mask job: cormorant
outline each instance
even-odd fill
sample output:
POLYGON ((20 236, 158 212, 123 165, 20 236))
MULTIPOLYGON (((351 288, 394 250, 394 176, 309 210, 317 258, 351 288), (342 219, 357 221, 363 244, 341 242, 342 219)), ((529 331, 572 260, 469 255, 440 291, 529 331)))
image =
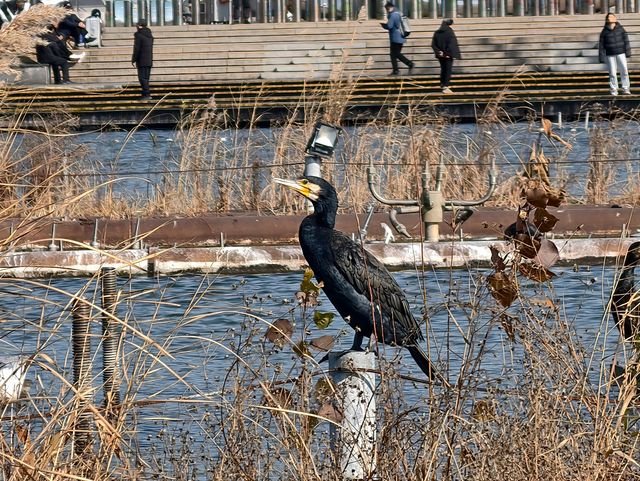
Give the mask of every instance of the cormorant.
POLYGON ((306 176, 295 181, 275 178, 275 181, 301 194, 312 202, 315 211, 303 220, 299 229, 299 241, 305 258, 328 298, 343 318, 355 331, 352 350, 361 350, 363 338, 375 334, 376 339, 388 344, 405 347, 421 369, 430 379, 436 379, 446 382, 432 367, 428 357, 419 344, 424 339, 418 323, 412 315, 409 304, 402 289, 380 261, 345 234, 334 229, 338 202, 337 193, 330 183, 318 177, 306 176))
POLYGON ((614 320, 624 339, 628 339, 633 338, 640 328, 640 292, 636 291, 635 282, 634 270, 640 259, 640 242, 634 242, 629 247, 625 256, 623 266, 618 278, 612 297, 612 313, 614 320))

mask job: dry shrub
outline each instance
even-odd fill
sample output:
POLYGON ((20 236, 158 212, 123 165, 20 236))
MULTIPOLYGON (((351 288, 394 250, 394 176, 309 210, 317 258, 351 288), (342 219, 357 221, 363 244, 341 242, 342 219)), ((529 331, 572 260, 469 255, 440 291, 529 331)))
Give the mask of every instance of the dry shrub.
MULTIPOLYGON (((99 304, 93 279, 78 290, 45 297, 58 311, 29 319, 25 329, 40 329, 32 367, 43 380, 31 388, 36 397, 5 407, 0 455, 5 480, 40 479, 130 479, 193 480, 342 479, 329 439, 329 420, 334 414, 326 405, 337 402, 324 365, 316 363, 324 354, 313 340, 321 333, 314 325, 314 312, 328 307, 283 304, 294 292, 270 291, 271 301, 235 283, 230 289, 244 289, 233 312, 212 312, 206 298, 230 287, 223 279, 204 279, 191 300, 183 300, 178 316, 165 312, 177 303, 170 286, 140 290, 135 283, 122 287, 117 313, 118 325, 122 327, 123 378, 121 407, 108 416, 101 403, 101 373, 95 372, 92 392, 76 393, 69 382, 70 358, 66 345, 53 356, 48 346, 68 337, 69 313, 63 310, 73 296, 85 296, 99 304), (79 395, 88 397, 93 424, 91 448, 82 455, 73 453, 74 426, 79 418, 79 395), (276 343, 269 339, 272 323, 280 322, 282 311, 287 311, 287 335, 276 343), (250 314, 252 306, 278 307, 278 311, 261 318, 250 314), (235 327, 204 334, 208 328, 228 321, 231 315, 235 327), (147 315, 141 315, 140 306, 147 305, 147 315), (177 362, 190 353, 189 361, 177 362), (45 382, 53 375, 57 382, 45 382)), ((443 302, 423 306, 430 319, 438 317, 450 328, 428 333, 433 360, 453 385, 449 389, 408 375, 395 349, 380 345, 377 396, 378 409, 377 474, 383 479, 521 481, 571 478, 591 480, 634 479, 638 474, 638 454, 633 411, 637 396, 631 375, 620 387, 614 382, 602 336, 586 343, 572 318, 580 313, 566 311, 551 285, 520 283, 511 308, 497 306, 486 285, 485 272, 470 272, 468 284, 452 281, 459 276, 451 272, 453 278, 426 289, 440 289, 443 302)), ((4 279, 1 287, 20 299, 22 288, 36 284, 4 279)), ((100 310, 92 307, 93 332, 99 331, 100 310)), ((28 321, 15 312, 7 329, 28 321)), ((331 335, 340 339, 344 335, 335 328, 331 335)))

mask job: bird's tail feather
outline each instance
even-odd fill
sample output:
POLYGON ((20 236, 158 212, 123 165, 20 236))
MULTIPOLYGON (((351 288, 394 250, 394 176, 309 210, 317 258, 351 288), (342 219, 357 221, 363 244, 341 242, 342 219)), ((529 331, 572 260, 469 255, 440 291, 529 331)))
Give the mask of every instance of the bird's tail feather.
POLYGON ((410 353, 412 357, 423 372, 427 375, 430 380, 438 381, 444 385, 449 386, 448 382, 433 366, 426 353, 422 350, 420 346, 416 345, 410 345, 406 346, 410 353))

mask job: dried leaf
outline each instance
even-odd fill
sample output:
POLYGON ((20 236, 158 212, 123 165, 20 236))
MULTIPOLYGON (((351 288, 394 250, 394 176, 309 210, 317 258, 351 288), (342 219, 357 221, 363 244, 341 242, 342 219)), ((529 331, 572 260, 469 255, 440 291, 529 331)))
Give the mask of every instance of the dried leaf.
POLYGON ((497 272, 501 272, 505 270, 506 266, 503 259, 500 255, 498 250, 495 246, 491 245, 489 247, 491 254, 491 262, 494 268, 497 272))
POLYGON ((548 268, 556 264, 559 259, 559 251, 556 245, 551 241, 547 239, 541 239, 537 254, 535 258, 536 262, 543 267, 548 268))
POLYGON ((300 357, 310 356, 310 352, 309 350, 306 342, 302 341, 299 342, 293 346, 293 350, 296 355, 300 357))
POLYGON ((495 405, 492 401, 488 400, 477 400, 474 404, 472 408, 472 416, 477 420, 483 422, 489 421, 495 418, 496 413, 496 409, 495 405))
POLYGON ((554 188, 549 186, 547 189, 547 205, 553 207, 558 207, 565 201, 566 193, 563 189, 554 188))
POLYGON ((518 266, 521 274, 528 278, 537 282, 545 282, 551 279, 557 275, 555 274, 544 267, 536 264, 530 263, 522 263, 518 266))
POLYGON ((524 196, 529 204, 533 205, 535 207, 545 208, 548 203, 548 198, 547 191, 539 182, 535 181, 530 181, 528 186, 524 189, 524 196))
POLYGON ((515 238, 516 247, 518 252, 524 257, 531 259, 535 258, 539 249, 540 245, 540 241, 526 234, 518 234, 515 238))
POLYGON ((343 418, 343 413, 331 402, 324 402, 317 413, 319 417, 320 416, 336 423, 340 423, 343 418))
POLYGON ((330 335, 326 335, 316 338, 309 340, 309 346, 321 351, 329 351, 333 346, 335 342, 335 338, 330 335))
POLYGON ((321 377, 317 382, 313 390, 313 396, 315 400, 319 403, 323 403, 330 399, 334 399, 336 391, 335 386, 331 378, 325 377, 321 377))
POLYGON ((552 123, 550 120, 543 117, 541 120, 542 128, 546 134, 547 135, 551 135, 552 129, 552 123))
POLYGON ((25 450, 29 450, 26 448, 30 447, 30 442, 27 428, 20 424, 16 424, 15 430, 18 440, 24 445, 25 449, 25 450))
POLYGON ((505 314, 501 315, 501 325, 507 336, 511 342, 516 342, 516 331, 514 325, 513 318, 505 314))
POLYGON ((518 292, 517 286, 514 281, 503 272, 496 272, 487 277, 490 294, 504 307, 507 307, 511 305, 513 301, 517 298, 518 292))
POLYGON ((543 208, 537 208, 534 213, 533 219, 533 223, 540 232, 545 233, 551 231, 555 226, 559 220, 558 218, 553 215, 543 208))
POLYGON ((335 313, 315 311, 313 316, 313 320, 316 325, 319 329, 326 329, 332 322, 335 316, 335 313))
POLYGON ((266 404, 286 409, 290 409, 292 406, 292 393, 288 390, 284 388, 272 388, 265 396, 267 400, 266 404))
POLYGON ((267 340, 275 344, 279 347, 283 346, 291 336, 293 333, 293 326, 289 320, 282 318, 276 320, 267 330, 265 337, 267 340))

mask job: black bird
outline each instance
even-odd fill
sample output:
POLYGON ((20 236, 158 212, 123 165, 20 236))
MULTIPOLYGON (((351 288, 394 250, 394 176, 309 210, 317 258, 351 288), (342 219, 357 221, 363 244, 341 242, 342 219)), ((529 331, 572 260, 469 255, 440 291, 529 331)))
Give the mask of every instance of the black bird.
POLYGON ((636 291, 634 270, 640 259, 640 242, 634 242, 629 247, 625 256, 624 262, 612 295, 612 313, 614 320, 624 339, 633 339, 635 334, 640 330, 640 292, 636 291))
POLYGON ((307 176, 295 181, 279 179, 275 181, 301 194, 312 202, 315 211, 303 220, 299 229, 299 241, 305 258, 328 298, 343 318, 355 331, 352 350, 362 350, 363 337, 375 337, 386 344, 405 347, 421 369, 430 379, 438 379, 446 384, 445 380, 433 369, 427 356, 418 343, 424 340, 418 323, 412 315, 409 304, 402 289, 380 261, 345 234, 334 229, 338 202, 337 193, 330 183, 318 177, 307 176))

